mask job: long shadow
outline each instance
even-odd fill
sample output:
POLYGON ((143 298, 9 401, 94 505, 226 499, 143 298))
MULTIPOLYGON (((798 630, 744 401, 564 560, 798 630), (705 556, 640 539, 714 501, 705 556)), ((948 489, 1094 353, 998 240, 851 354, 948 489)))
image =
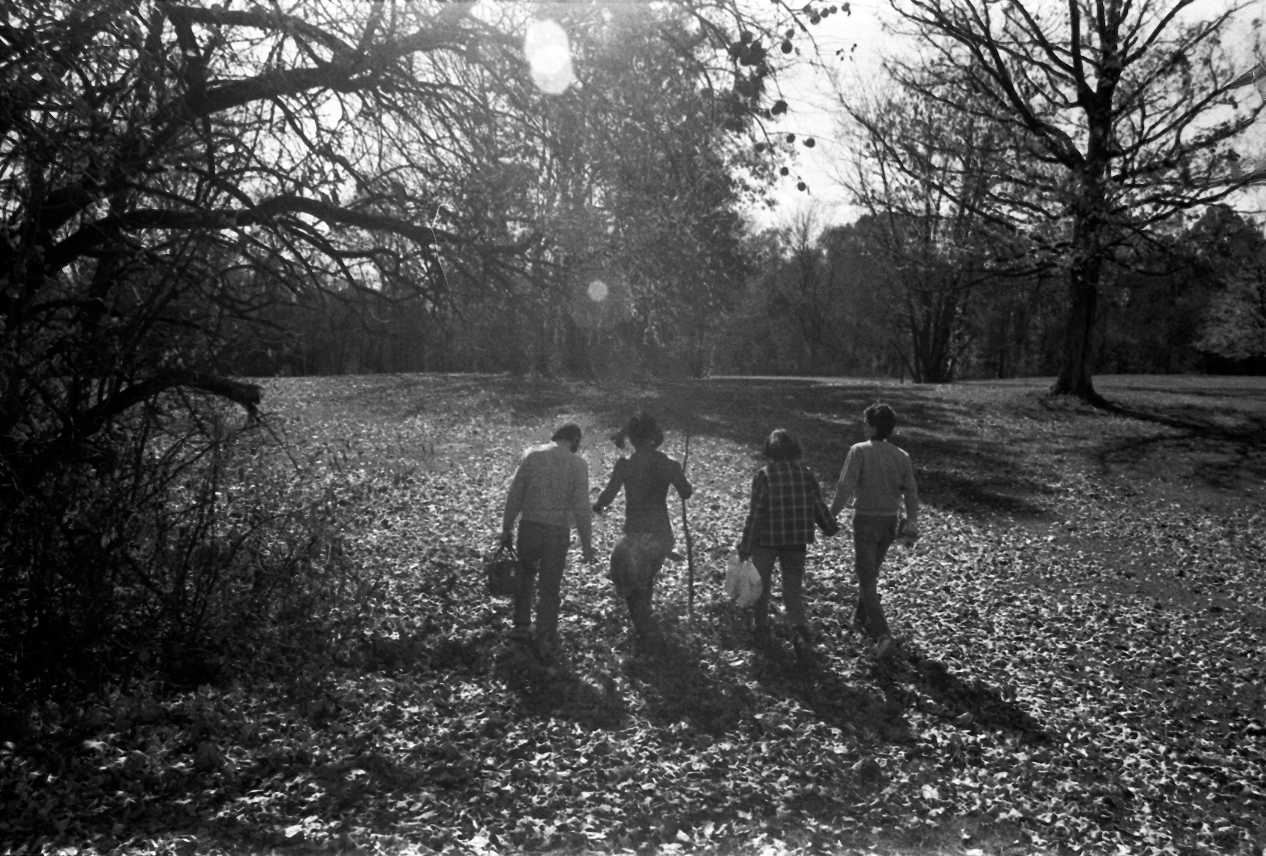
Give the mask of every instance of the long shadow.
POLYGON ((989 730, 1007 730, 1017 732, 1026 742, 1047 743, 1051 737, 1042 725, 1014 701, 1007 700, 999 690, 977 679, 965 680, 949 671, 944 665, 936 661, 922 660, 917 663, 913 671, 913 681, 938 707, 943 717, 960 723, 965 713, 971 715, 965 724, 989 730))
MULTIPOLYGON (((658 415, 671 434, 723 438, 756 453, 772 427, 786 427, 798 433, 806 449, 806 461, 829 489, 851 444, 863 438, 858 422, 865 406, 881 398, 895 406, 902 421, 895 442, 910 451, 919 473, 921 491, 939 506, 984 519, 1004 515, 1040 518, 1049 513, 1047 474, 1027 439, 972 432, 980 405, 939 398, 928 387, 884 381, 783 378, 722 378, 645 383, 623 380, 598 383, 577 380, 501 375, 467 376, 402 375, 390 380, 388 399, 403 400, 419 412, 434 407, 479 409, 490 401, 507 408, 518 420, 545 421, 583 410, 595 415, 599 430, 614 430, 633 410, 645 407, 658 415)), ((1167 428, 1159 435, 1115 440, 1109 436, 1053 437, 1046 446, 1084 456, 1106 473, 1158 457, 1175 444, 1196 443, 1203 462, 1191 475, 1218 490, 1242 484, 1244 476, 1266 478, 1266 409, 1243 406, 1259 397, 1256 388, 1205 388, 1126 379, 1105 385, 1107 394, 1174 396, 1174 401, 1140 406, 1103 399, 1091 414, 1122 417, 1167 428), (1226 416, 1235 416, 1238 424, 1226 425, 1226 416), (1209 407, 1181 401, 1198 399, 1209 407)), ((1065 400, 1048 398, 1038 389, 1017 388, 1017 404, 1030 418, 1059 420, 1065 400)), ((350 387, 347 395, 368 405, 384 392, 350 387)))
POLYGON ((1114 403, 1108 410, 1119 416, 1169 429, 1179 433, 1166 432, 1102 443, 1094 454, 1104 472, 1124 462, 1135 464, 1152 457, 1162 464, 1170 450, 1180 448, 1184 457, 1197 457, 1199 465, 1176 475, 1197 480, 1216 490, 1234 489, 1247 481, 1259 484, 1266 476, 1266 416, 1258 417, 1238 408, 1217 408, 1201 409, 1185 407, 1147 409, 1114 403), (1229 425, 1218 420, 1229 413, 1238 417, 1238 424, 1229 425))
POLYGON ((1112 403, 1106 408, 1108 412, 1138 421, 1155 424, 1232 443, 1252 442, 1256 445, 1266 447, 1266 439, 1261 432, 1266 423, 1266 417, 1257 417, 1238 407, 1199 408, 1176 405, 1170 408, 1146 409, 1129 405, 1112 403), (1244 418, 1248 424, 1241 426, 1228 426, 1219 422, 1217 416, 1233 414, 1244 418))
MULTIPOLYGON (((829 493, 850 445, 863 439, 859 418, 864 408, 880 398, 894 405, 901 419, 895 443, 911 453, 919 475, 921 492, 934 505, 984 520, 1004 516, 1042 519, 1052 513, 1052 489, 1044 462, 1046 452, 1083 456, 1106 474, 1159 457, 1175 443, 1198 443, 1202 462, 1191 475, 1220 491, 1251 478, 1266 478, 1266 414, 1237 406, 1236 390, 1207 391, 1209 404, 1225 401, 1225 407, 1197 408, 1180 400, 1203 391, 1117 384, 1108 393, 1180 396, 1173 405, 1139 406, 1103 401, 1090 415, 1124 417, 1168 429, 1157 436, 1120 439, 1096 435, 1093 423, 1081 437, 1057 433, 1041 439, 991 434, 987 425, 977 432, 981 403, 937 396, 933 388, 892 382, 782 378, 722 378, 644 383, 625 380, 597 383, 569 379, 488 375, 484 376, 401 376, 390 386, 390 395, 415 402, 418 411, 434 407, 478 410, 486 404, 509 410, 517 420, 550 422, 572 412, 593 414, 591 443, 602 444, 601 433, 615 430, 634 409, 645 408, 658 415, 672 438, 715 437, 751 450, 755 468, 759 449, 771 429, 783 426, 797 433, 806 449, 806 460, 829 493), (1238 418, 1236 426, 1224 424, 1230 414, 1238 418)), ((1015 407, 1028 419, 1061 421, 1068 416, 1062 399, 1052 400, 1036 389, 1017 389, 1015 407)))
POLYGON ((774 645, 762 650, 754 671, 759 682, 777 695, 795 699, 824 723, 886 742, 907 742, 912 735, 906 713, 915 698, 906 687, 915 686, 922 696, 932 701, 935 714, 958 725, 997 731, 1013 731, 1028 743, 1045 743, 1051 738, 1040 722, 994 687, 979 680, 964 680, 936 661, 918 658, 887 662, 872 662, 860 682, 847 680, 819 655, 812 664, 801 663, 786 647, 774 645))
POLYGON ((807 662, 800 661, 790 648, 778 641, 761 649, 755 661, 754 674, 758 681, 775 695, 794 699, 823 723, 847 732, 866 736, 879 742, 906 742, 910 737, 910 725, 905 715, 905 704, 899 687, 880 672, 873 670, 862 684, 850 682, 831 668, 820 654, 807 662))
POLYGON ((752 450, 754 458, 773 427, 785 427, 797 434, 806 450, 805 463, 814 469, 828 494, 851 444, 865 439, 860 424, 863 408, 881 399, 896 408, 902 423, 894 442, 911 453, 920 474, 922 492, 939 503, 968 514, 991 516, 1002 514, 1035 516, 1044 513, 1042 475, 1027 461, 1023 451, 993 437, 966 434, 962 427, 964 417, 971 415, 971 405, 930 399, 926 388, 905 384, 860 381, 827 381, 793 378, 731 378, 639 384, 629 382, 595 385, 553 380, 489 377, 464 389, 499 398, 520 418, 546 418, 565 409, 592 411, 599 423, 614 431, 632 411, 642 407, 656 414, 671 434, 721 438, 752 450))
POLYGON ((644 713, 651 719, 663 723, 688 722, 698 730, 714 735, 720 735, 734 728, 752 703, 751 693, 744 686, 721 684, 700 667, 701 658, 691 645, 671 630, 666 630, 650 651, 626 661, 626 673, 637 685, 646 706, 644 713))
MULTIPOLYGON (((1098 385, 1110 394, 1118 394, 1122 392, 1139 392, 1147 394, 1177 395, 1200 399, 1219 399, 1236 400, 1237 410, 1246 402, 1256 405, 1257 409, 1266 411, 1266 401, 1263 397, 1263 385, 1260 377, 1208 376, 1140 375, 1136 376, 1109 376, 1101 379, 1098 385)), ((1109 407, 1116 406, 1109 400, 1109 407)))
POLYGON ((626 703, 612 685, 598 686, 577 674, 564 656, 554 661, 545 661, 529 648, 510 645, 498 653, 494 672, 517 697, 523 709, 531 715, 545 718, 556 717, 571 720, 589 729, 611 729, 619 726, 627 711, 626 703))

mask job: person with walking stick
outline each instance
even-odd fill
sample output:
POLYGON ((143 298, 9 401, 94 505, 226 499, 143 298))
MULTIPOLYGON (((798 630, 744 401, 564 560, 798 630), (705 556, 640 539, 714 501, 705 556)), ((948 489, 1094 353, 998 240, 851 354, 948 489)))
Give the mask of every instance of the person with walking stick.
POLYGON ((610 572, 618 596, 626 602, 638 644, 643 646, 649 643, 653 634, 652 602, 656 577, 674 546, 674 534, 667 508, 667 490, 673 486, 684 501, 694 492, 681 464, 659 450, 665 437, 656 419, 643 410, 630 417, 613 439, 618 448, 624 449, 626 440, 632 443, 634 452, 617 460, 607 484, 592 507, 593 513, 602 514, 613 503, 622 489, 625 494, 625 518, 622 536, 612 549, 610 572))
POLYGON ((515 637, 530 641, 534 599, 536 608, 536 645, 543 658, 551 660, 558 647, 557 629, 561 602, 561 586, 573 526, 578 532, 584 562, 593 563, 588 464, 579 454, 583 431, 575 423, 566 423, 554 433, 549 444, 534 446, 525 452, 514 475, 505 501, 500 542, 505 548, 514 545, 514 526, 518 522, 518 553, 522 560, 525 572, 521 588, 514 597, 513 617, 515 637))

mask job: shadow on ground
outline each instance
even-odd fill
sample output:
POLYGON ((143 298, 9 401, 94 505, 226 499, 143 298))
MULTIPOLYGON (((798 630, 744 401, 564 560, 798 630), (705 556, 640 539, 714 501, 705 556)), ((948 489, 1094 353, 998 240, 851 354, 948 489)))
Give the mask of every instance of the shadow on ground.
POLYGON ((1106 438, 1094 453, 1105 474, 1124 469, 1139 470, 1154 466, 1159 474, 1170 480, 1188 479, 1213 491, 1240 491, 1261 485, 1266 478, 1266 413, 1244 408, 1242 399, 1228 406, 1223 395, 1207 406, 1195 406, 1181 401, 1148 407, 1124 404, 1113 406, 1109 412, 1150 427, 1149 431, 1116 438, 1106 438), (1175 471, 1173 461, 1185 461, 1183 471, 1175 471))
POLYGON ((1048 398, 1044 380, 927 385, 867 380, 783 378, 721 378, 644 383, 494 375, 397 375, 345 380, 335 388, 359 409, 415 415, 431 412, 485 414, 491 409, 508 410, 513 419, 546 427, 572 417, 584 420, 593 444, 604 442, 596 436, 614 432, 631 412, 644 407, 659 416, 674 443, 685 435, 725 439, 751 451, 755 468, 762 443, 774 427, 796 431, 806 449, 806 462, 814 468, 828 493, 850 445, 863 439, 860 423, 862 409, 879 399, 891 403, 901 419, 895 442, 912 453, 923 493, 933 505, 978 518, 1045 518, 1052 512, 1058 487, 1048 479, 1069 460, 1082 460, 1091 476, 1118 481, 1156 483, 1191 478, 1210 493, 1250 491, 1266 477, 1266 396, 1255 379, 1107 376, 1096 382, 1109 404, 1101 409, 1067 398, 1048 398), (1188 454, 1194 462, 1187 472, 1169 474, 1170 460, 1188 454))
POLYGON ((703 667, 704 659, 696 643, 692 644, 688 637, 671 631, 662 634, 648 650, 626 661, 625 671, 646 706, 644 713, 651 720, 664 724, 687 722, 699 730, 714 735, 721 735, 733 729, 754 704, 754 698, 745 686, 720 680, 703 667))
POLYGON ((671 436, 714 437, 751 449, 754 467, 761 446, 771 430, 780 427, 794 431, 806 449, 805 462, 815 469, 828 495, 851 444, 864 440, 860 414, 870 404, 880 400, 890 403, 902 419, 896 442, 914 456, 925 495, 970 514, 1041 514, 1043 485, 1040 468, 1028 466, 1024 454, 993 436, 963 433, 961 425, 970 418, 974 405, 937 391, 941 388, 888 382, 832 381, 783 378, 721 379, 668 382, 646 385, 623 382, 592 384, 566 380, 495 377, 428 381, 430 394, 445 397, 486 397, 511 410, 517 420, 550 422, 581 411, 592 414, 596 425, 590 429, 612 434, 630 413, 643 407, 658 416, 671 436))
POLYGON ((1035 718, 998 689, 978 679, 965 679, 955 674, 939 661, 924 659, 916 659, 909 670, 912 682, 925 698, 929 699, 944 718, 973 727, 994 731, 1011 730, 1028 742, 1045 743, 1050 739, 1045 729, 1035 718))
POLYGON ((626 382, 594 384, 577 381, 496 377, 446 381, 439 394, 488 396, 508 405, 517 418, 545 420, 586 411, 594 415, 597 430, 613 432, 632 411, 643 407, 658 415, 670 434, 717 437, 751 450, 755 468, 760 447, 772 428, 783 427, 796 432, 806 449, 805 462, 815 469, 828 495, 850 445, 864 439, 860 424, 863 408, 881 399, 892 405, 901 419, 895 442, 911 453, 919 473, 921 492, 935 505, 979 518, 1044 518, 1052 512, 1060 488, 1050 482, 1053 460, 1084 459, 1088 470, 1113 480, 1150 481, 1164 476, 1167 461, 1176 453, 1192 454, 1198 465, 1174 477, 1194 478, 1212 491, 1236 491, 1266 478, 1266 404, 1245 405, 1263 398, 1257 386, 1184 383, 1179 379, 1114 378, 1104 383, 1110 406, 1098 409, 1072 400, 1048 398, 1040 382, 1010 386, 1004 384, 918 385, 884 381, 783 378, 726 378, 641 384, 626 382))

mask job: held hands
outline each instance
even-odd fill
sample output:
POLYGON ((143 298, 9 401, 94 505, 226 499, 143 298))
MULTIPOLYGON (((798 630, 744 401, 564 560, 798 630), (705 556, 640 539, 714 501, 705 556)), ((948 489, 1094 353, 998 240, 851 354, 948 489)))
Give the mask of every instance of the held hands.
POLYGON ((582 547, 582 559, 584 563, 592 565, 597 562, 596 554, 592 547, 582 547))
POLYGON ((509 531, 502 531, 499 541, 500 546, 504 548, 509 549, 513 547, 513 533, 509 531))

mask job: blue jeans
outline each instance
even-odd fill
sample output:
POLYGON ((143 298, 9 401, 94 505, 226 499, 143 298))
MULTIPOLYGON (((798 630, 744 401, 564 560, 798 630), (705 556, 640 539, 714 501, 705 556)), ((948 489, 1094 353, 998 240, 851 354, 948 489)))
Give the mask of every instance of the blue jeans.
POLYGON ((859 591, 853 622, 865 633, 872 638, 879 638, 890 633, 881 604, 877 588, 879 568, 896 536, 898 523, 897 516, 854 516, 853 531, 855 554, 855 565, 859 591))
POLYGON ((561 601, 561 585, 570 539, 570 528, 527 521, 519 521, 517 551, 525 570, 521 588, 514 600, 513 624, 517 628, 526 629, 531 626, 533 602, 536 598, 536 629, 539 636, 556 634, 561 601))
POLYGON ((759 628, 766 627, 768 620, 768 608, 771 597, 772 573, 775 562, 779 564, 782 576, 783 599, 788 621, 794 627, 803 627, 807 623, 803 593, 803 577, 806 560, 806 547, 772 547, 753 545, 751 559, 762 579, 762 592, 754 607, 754 623, 759 628))

